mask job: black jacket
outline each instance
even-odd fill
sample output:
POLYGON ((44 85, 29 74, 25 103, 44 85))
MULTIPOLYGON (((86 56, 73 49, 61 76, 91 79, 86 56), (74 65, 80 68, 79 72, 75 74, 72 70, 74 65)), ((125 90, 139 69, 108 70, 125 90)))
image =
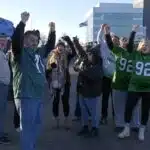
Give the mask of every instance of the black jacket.
MULTIPOLYGON (((102 83, 103 72, 102 65, 102 61, 101 56, 96 52, 97 51, 92 49, 90 53, 93 53, 94 57, 97 59, 95 64, 84 64, 87 66, 82 68, 85 68, 81 70, 79 68, 75 68, 77 69, 76 72, 78 69, 79 74, 77 84, 77 92, 83 96, 89 98, 97 97, 101 95, 102 83)), ((98 50, 99 52, 99 49, 98 50)))

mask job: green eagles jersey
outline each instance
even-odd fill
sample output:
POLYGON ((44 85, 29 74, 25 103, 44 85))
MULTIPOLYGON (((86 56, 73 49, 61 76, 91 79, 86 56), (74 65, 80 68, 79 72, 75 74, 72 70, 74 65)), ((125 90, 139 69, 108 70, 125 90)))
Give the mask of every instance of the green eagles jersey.
POLYGON ((140 52, 136 51, 134 52, 133 53, 134 58, 133 61, 133 71, 130 82, 129 87, 129 91, 142 92, 150 92, 150 54, 143 54, 140 52))
POLYGON ((114 47, 114 49, 112 50, 116 57, 116 72, 115 72, 113 77, 112 88, 118 90, 126 90, 124 91, 128 90, 128 87, 132 71, 133 67, 132 66, 132 54, 127 52, 127 51, 120 47, 114 47))

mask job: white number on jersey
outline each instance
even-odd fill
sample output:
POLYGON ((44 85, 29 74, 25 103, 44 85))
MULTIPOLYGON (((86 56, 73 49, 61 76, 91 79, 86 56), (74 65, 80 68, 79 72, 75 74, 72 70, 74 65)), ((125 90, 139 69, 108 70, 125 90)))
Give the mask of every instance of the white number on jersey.
POLYGON ((136 63, 136 75, 150 76, 150 62, 144 63, 139 61, 139 62, 136 63))
POLYGON ((133 67, 132 64, 132 60, 128 60, 124 58, 121 58, 119 64, 119 70, 128 72, 132 72, 133 67))

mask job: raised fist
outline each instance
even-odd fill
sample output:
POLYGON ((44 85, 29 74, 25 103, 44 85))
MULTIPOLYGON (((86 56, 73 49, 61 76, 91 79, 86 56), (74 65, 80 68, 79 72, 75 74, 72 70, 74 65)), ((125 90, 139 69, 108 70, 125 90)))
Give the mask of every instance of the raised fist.
POLYGON ((133 31, 137 32, 138 31, 140 26, 138 25, 133 25, 132 30, 133 31))
POLYGON ((55 31, 55 23, 54 22, 50 22, 49 25, 50 31, 53 31, 51 32, 55 31))
POLYGON ((105 24, 104 29, 105 34, 111 33, 110 32, 110 27, 109 26, 105 24))
POLYGON ((66 41, 70 40, 70 37, 66 35, 61 38, 66 41))
POLYGON ((107 24, 102 24, 100 27, 102 31, 103 31, 105 27, 107 24))
POLYGON ((29 19, 30 14, 27 12, 23 12, 21 15, 21 21, 24 23, 26 23, 29 19))
POLYGON ((77 37, 73 37, 73 41, 79 41, 78 37, 76 36, 77 37))

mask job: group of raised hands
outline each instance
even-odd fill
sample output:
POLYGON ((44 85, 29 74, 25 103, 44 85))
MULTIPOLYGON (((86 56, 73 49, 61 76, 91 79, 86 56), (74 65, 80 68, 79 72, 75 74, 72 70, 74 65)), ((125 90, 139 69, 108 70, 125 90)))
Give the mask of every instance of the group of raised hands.
MULTIPOLYGON (((100 28, 105 34, 109 34, 110 32, 110 26, 107 24, 102 24, 100 28)), ((139 29, 140 25, 133 25, 132 27, 132 31, 137 32, 139 29)))
MULTIPOLYGON (((23 12, 22 14, 21 12, 21 20, 25 25, 29 19, 30 15, 31 14, 27 12, 23 12)), ((107 24, 102 24, 100 28, 101 28, 101 29, 105 34, 109 34, 110 32, 110 26, 107 24)), ((50 22, 49 25, 49 27, 51 31, 55 31, 55 23, 54 22, 50 22)), ((138 31, 140 26, 138 25, 133 25, 132 30, 133 31, 137 32, 138 31)), ((73 38, 74 42, 75 41, 79 39, 76 37, 73 38)))
MULTIPOLYGON (((22 14, 21 12, 21 20, 25 25, 29 19, 30 15, 31 14, 27 12, 23 12, 22 14)), ((49 25, 49 27, 51 31, 55 31, 55 23, 54 22, 50 22, 49 25)))

